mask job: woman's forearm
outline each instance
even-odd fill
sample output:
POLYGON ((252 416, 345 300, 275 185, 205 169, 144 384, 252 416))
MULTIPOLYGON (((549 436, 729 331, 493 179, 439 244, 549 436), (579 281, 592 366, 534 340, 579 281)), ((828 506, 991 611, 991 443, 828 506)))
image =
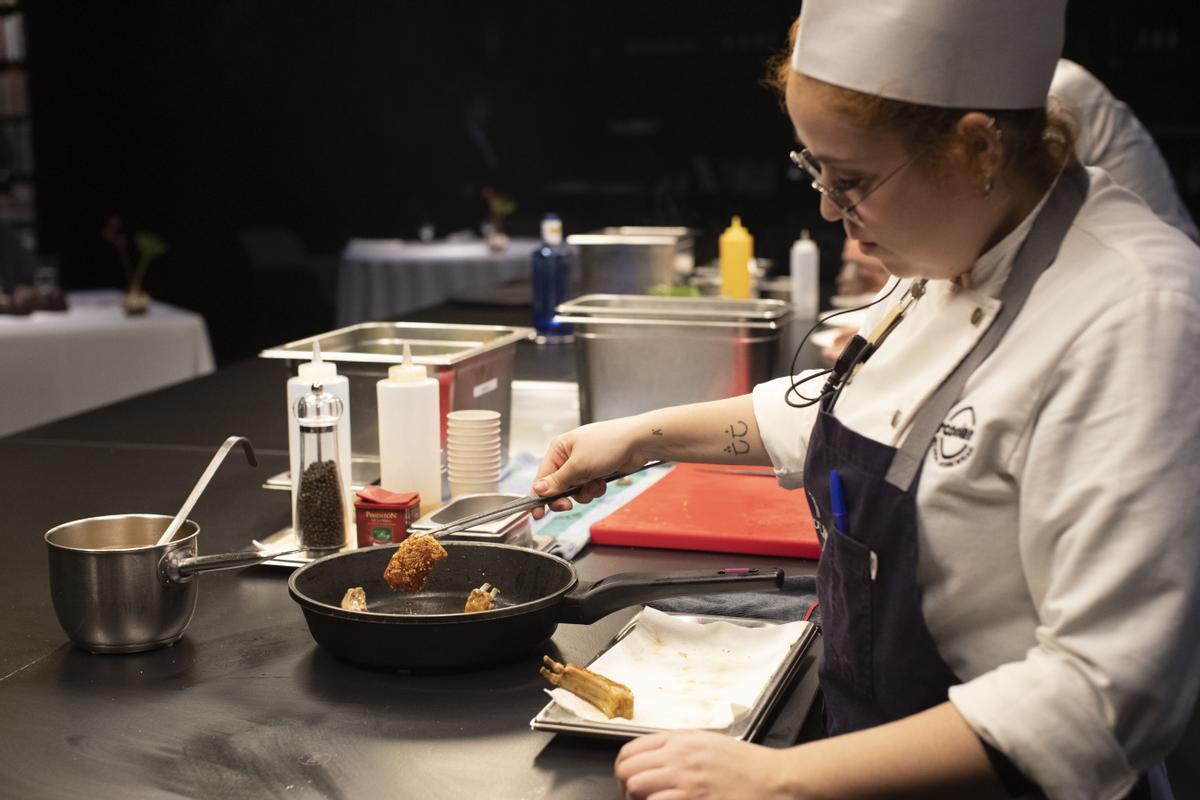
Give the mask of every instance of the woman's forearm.
POLYGON ((797 796, 850 798, 943 797, 1001 798, 1005 795, 977 736, 954 706, 946 702, 927 710, 890 724, 799 746, 788 760, 793 784, 798 790, 797 796))
MULTIPOLYGON (((759 465, 770 465, 755 419, 751 395, 661 409, 634 416, 588 424, 556 437, 545 454, 532 487, 533 491, 544 496, 574 488, 573 499, 584 504, 605 493, 605 483, 599 479, 614 472, 634 470, 653 460, 759 465)), ((562 511, 572 507, 570 499, 551 503, 551 509, 562 511)), ((532 513, 539 519, 542 512, 539 508, 532 513)))
POLYGON ((655 410, 628 419, 637 443, 637 451, 648 460, 757 465, 769 466, 771 462, 762 441, 755 417, 751 395, 747 394, 738 397, 655 410))

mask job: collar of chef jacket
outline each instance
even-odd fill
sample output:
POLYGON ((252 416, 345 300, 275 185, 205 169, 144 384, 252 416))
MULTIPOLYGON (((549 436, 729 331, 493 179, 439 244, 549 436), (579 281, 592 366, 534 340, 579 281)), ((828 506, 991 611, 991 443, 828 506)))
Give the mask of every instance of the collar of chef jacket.
MULTIPOLYGON (((900 445, 917 411, 967 354, 993 321, 1002 306, 998 298, 1018 251, 1049 194, 1049 190, 1015 229, 978 258, 964 281, 928 280, 924 294, 866 364, 841 393, 835 412, 840 422, 861 435, 894 447, 900 445)), ((871 310, 861 330, 869 333, 892 305, 887 303, 871 310)), ((905 297, 913 279, 908 279, 898 289, 897 296, 905 297)))

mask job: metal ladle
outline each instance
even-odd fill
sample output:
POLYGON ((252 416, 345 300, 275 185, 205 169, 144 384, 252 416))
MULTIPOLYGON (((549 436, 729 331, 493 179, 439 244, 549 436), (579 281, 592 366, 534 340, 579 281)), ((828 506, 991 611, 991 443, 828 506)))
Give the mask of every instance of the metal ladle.
POLYGON ((244 437, 235 435, 227 438, 212 459, 182 506, 166 529, 158 540, 155 546, 161 546, 171 541, 188 516, 191 511, 225 457, 235 444, 241 444, 251 466, 257 467, 257 459, 250 441, 244 437))

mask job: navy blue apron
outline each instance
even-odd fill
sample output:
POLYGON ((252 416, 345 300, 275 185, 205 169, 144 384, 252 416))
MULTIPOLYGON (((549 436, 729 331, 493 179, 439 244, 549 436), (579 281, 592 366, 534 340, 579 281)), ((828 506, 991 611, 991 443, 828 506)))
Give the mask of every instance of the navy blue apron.
POLYGON ((920 587, 917 581, 918 543, 916 497, 923 462, 940 424, 958 400, 966 380, 994 349, 1017 315, 1035 282, 1052 262, 1088 191, 1088 176, 1081 166, 1074 164, 1063 173, 1020 248, 1001 295, 1002 309, 975 346, 920 410, 900 449, 892 448, 849 430, 832 415, 837 393, 825 395, 810 439, 804 470, 804 487, 824 544, 817 571, 824 653, 818 672, 826 710, 827 734, 834 735, 859 730, 902 718, 947 701, 949 687, 961 682, 942 658, 923 617, 920 587), (845 518, 840 528, 834 523, 829 476, 837 469, 844 492, 845 518))

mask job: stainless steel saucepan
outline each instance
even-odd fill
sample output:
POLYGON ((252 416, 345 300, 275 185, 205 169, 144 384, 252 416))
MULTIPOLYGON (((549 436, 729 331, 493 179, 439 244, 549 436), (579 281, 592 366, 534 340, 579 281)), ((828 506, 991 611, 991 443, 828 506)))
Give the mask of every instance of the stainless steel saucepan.
POLYGON ((51 597, 58 620, 73 643, 95 653, 133 653, 170 645, 182 636, 195 611, 198 587, 194 576, 201 572, 249 566, 276 557, 280 552, 251 551, 197 556, 198 525, 192 520, 185 521, 170 541, 161 545, 156 542, 174 518, 156 514, 124 514, 80 519, 57 526, 44 534, 48 547, 51 597))
POLYGON ((198 524, 186 517, 229 451, 240 443, 251 466, 258 465, 251 442, 243 436, 230 436, 225 440, 176 515, 124 514, 84 518, 57 526, 44 534, 48 546, 50 587, 55 612, 67 636, 78 646, 96 653, 126 653, 143 651, 175 643, 183 634, 194 613, 198 588, 192 576, 200 572, 244 567, 265 561, 295 550, 266 552, 258 550, 197 557, 198 524))

